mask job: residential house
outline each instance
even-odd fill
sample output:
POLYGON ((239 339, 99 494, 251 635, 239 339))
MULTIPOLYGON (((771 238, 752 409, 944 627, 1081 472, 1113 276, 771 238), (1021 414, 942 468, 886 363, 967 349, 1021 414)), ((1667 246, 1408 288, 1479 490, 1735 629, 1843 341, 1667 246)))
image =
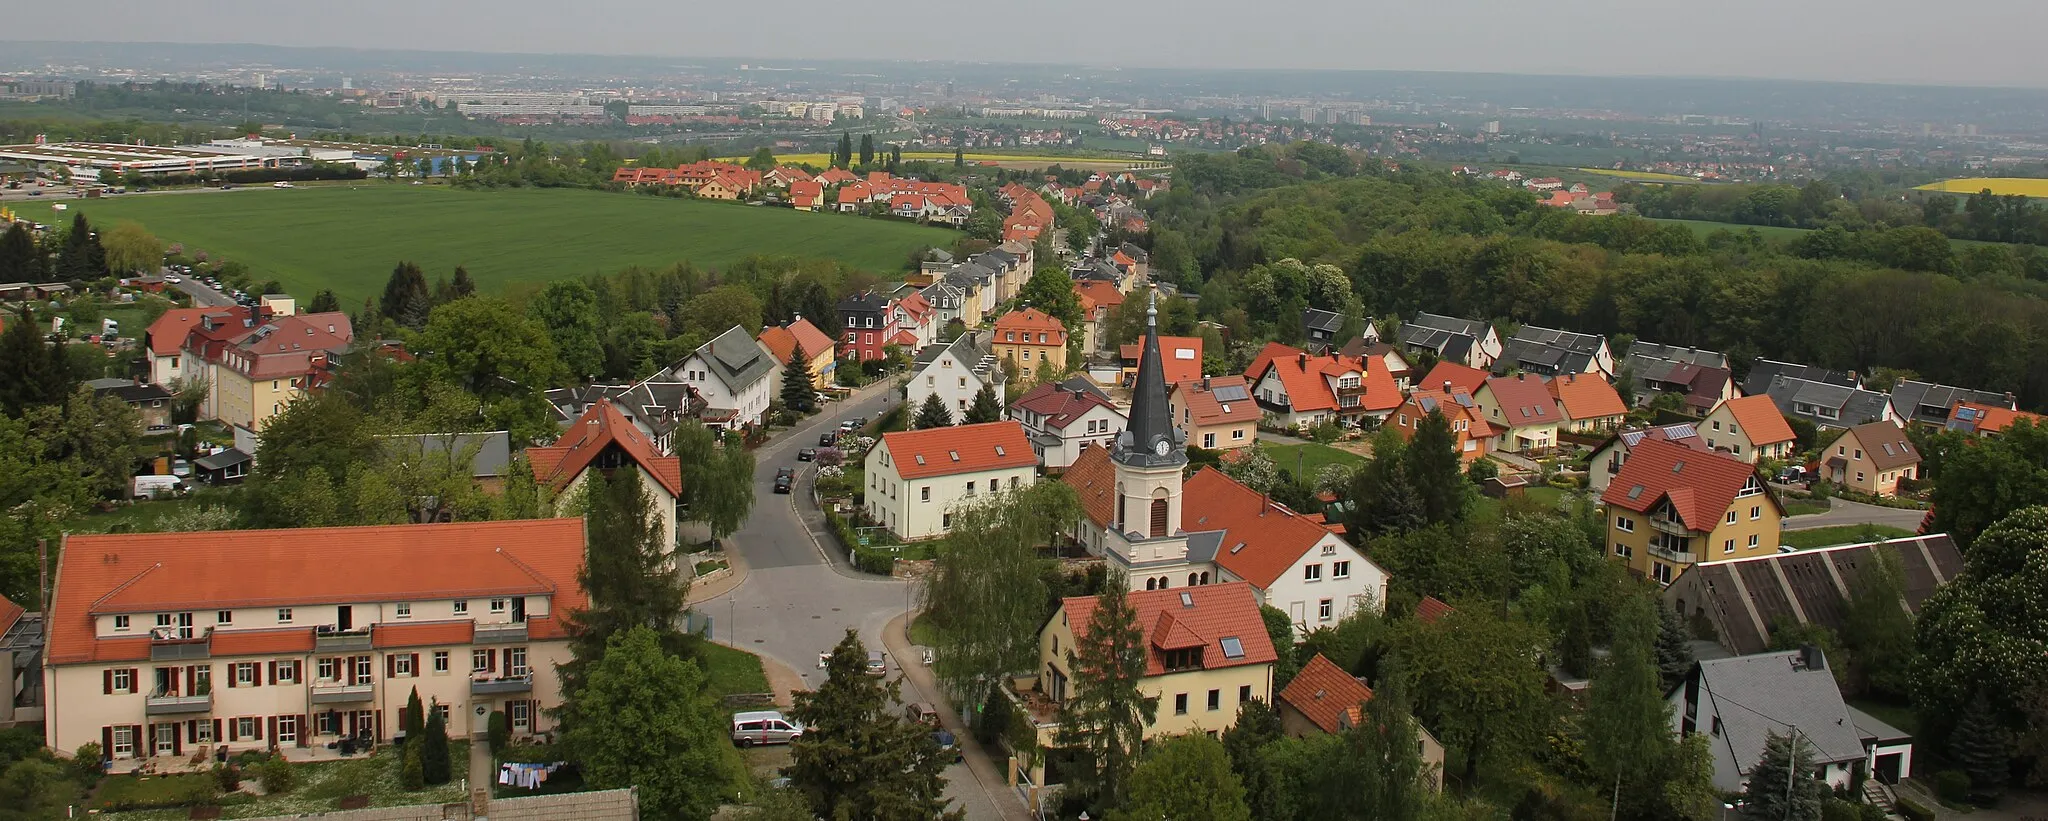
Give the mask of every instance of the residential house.
POLYGON ((550 711, 561 705, 557 666, 570 660, 566 616, 588 604, 577 578, 586 550, 581 519, 542 520, 163 534, 73 535, 59 550, 41 690, 54 695, 46 712, 48 746, 67 751, 91 742, 124 769, 153 758, 168 768, 202 751, 321 747, 348 736, 391 742, 400 731, 400 715, 413 691, 446 717, 451 736, 474 737, 492 712, 504 712, 515 738, 551 731, 550 711))
POLYGON ((254 451, 231 447, 221 449, 193 461, 194 473, 200 482, 212 486, 240 483, 246 478, 254 463, 254 451))
POLYGON ((1709 448, 1727 453, 1753 464, 1765 459, 1782 460, 1791 457, 1795 438, 1794 432, 1771 398, 1766 395, 1751 395, 1723 401, 1713 409, 1700 424, 1699 433, 1705 437, 1709 448))
POLYGON ((801 356, 807 363, 813 386, 820 389, 832 384, 836 360, 836 352, 832 338, 803 317, 799 316, 784 325, 766 327, 757 339, 777 364, 786 367, 794 354, 801 351, 801 356))
POLYGON ((978 393, 986 386, 991 386, 999 408, 1005 402, 1004 374, 993 355, 989 331, 966 331, 950 343, 928 345, 917 353, 906 387, 906 408, 919 409, 930 395, 937 394, 945 405, 954 412, 956 421, 962 419, 978 393))
POLYGON ((1337 340, 1341 333, 1346 320, 1345 316, 1336 312, 1313 308, 1308 308, 1303 310, 1302 323, 1307 339, 1307 350, 1320 353, 1329 352, 1337 347, 1337 340))
POLYGON ((1605 379, 1613 379, 1615 367, 1606 337, 1523 325, 1504 343, 1503 352, 1491 366, 1491 371, 1500 376, 1515 371, 1551 376, 1576 373, 1596 374, 1605 379))
MULTIPOLYGON (((1374 696, 1363 680, 1352 676, 1319 652, 1307 661, 1276 698, 1282 730, 1289 735, 1298 738, 1319 734, 1341 734, 1362 724, 1364 704, 1374 696)), ((1445 751, 1443 745, 1418 723, 1416 727, 1419 752, 1427 778, 1434 791, 1441 791, 1445 751)))
POLYGON ((1903 422, 1924 424, 1938 428, 1946 427, 1950 419, 1950 411, 1957 402, 1967 402, 2013 410, 2017 409, 2015 397, 2010 393, 1999 393, 1961 388, 1900 378, 1895 384, 1890 395, 1894 413, 1903 422))
POLYGON ((1016 364, 1020 378, 1027 380, 1064 372, 1067 364, 1067 331, 1059 320, 1035 308, 1026 308, 1003 315, 995 321, 992 343, 994 354, 999 360, 1007 359, 1016 364))
POLYGON ((1826 480, 1853 491, 1878 496, 1897 495, 1901 480, 1911 481, 1917 477, 1921 456, 1901 428, 1891 422, 1877 420, 1851 428, 1836 439, 1829 451, 1821 455, 1821 474, 1826 480))
POLYGON ((1496 437, 1502 429, 1489 422, 1471 395, 1460 391, 1446 392, 1424 388, 1413 391, 1387 420, 1405 441, 1413 438, 1415 430, 1430 413, 1442 414, 1451 428, 1455 446, 1464 462, 1469 463, 1485 456, 1491 451, 1496 437))
POLYGON ((765 347, 736 325, 698 348, 682 360, 662 373, 667 381, 679 381, 690 386, 707 404, 700 416, 706 425, 732 430, 762 425, 772 397, 779 393, 779 375, 782 363, 776 361, 765 347))
POLYGON ((1262 409, 1273 414, 1280 426, 1304 428, 1334 420, 1355 422, 1367 418, 1383 420, 1401 404, 1404 397, 1381 358, 1349 358, 1333 354, 1314 356, 1293 347, 1274 342, 1262 349, 1244 375, 1262 409))
POLYGON ((204 376, 203 363, 186 358, 185 344, 192 331, 201 327, 201 319, 210 315, 223 320, 234 315, 236 309, 223 307, 170 308, 149 325, 145 332, 144 345, 149 350, 150 382, 176 389, 186 380, 204 376))
POLYGON ((1612 386, 1604 379, 1583 374, 1565 374, 1550 379, 1546 386, 1554 398, 1565 420, 1565 430, 1574 433, 1598 433, 1616 430, 1625 420, 1628 409, 1612 386))
POLYGON ((792 209, 800 211, 813 212, 820 210, 824 203, 824 185, 814 180, 799 180, 789 183, 788 194, 792 209))
POLYGON ((228 318, 210 314, 200 318, 200 326, 187 336, 185 347, 188 366, 202 362, 209 389, 200 406, 200 417, 258 429, 293 402, 305 397, 329 378, 332 359, 352 348, 353 335, 348 316, 340 312, 298 315, 265 314, 261 308, 239 308, 228 318))
POLYGON ((2031 412, 2017 411, 2005 407, 1958 400, 1951 410, 1947 429, 1973 435, 1992 436, 2000 435, 2015 423, 2026 422, 2038 428, 2048 424, 2048 418, 2031 412))
POLYGON ((1754 654, 1769 650, 1773 631, 1781 625, 1816 625, 1841 634, 1847 625, 1846 603, 1864 586, 1873 584, 1880 553, 1897 562, 1905 605, 1915 614, 1940 585, 1962 573, 1965 564, 1954 541, 1944 533, 1868 543, 1841 545, 1692 565, 1663 591, 1663 601, 1691 624, 1712 627, 1712 638, 1732 654, 1754 654))
POLYGON ((1727 455, 1700 452, 1669 441, 1644 439, 1635 444, 1630 455, 1601 497, 1608 510, 1608 540, 1614 555, 1637 574, 1667 585, 1688 567, 1699 562, 1773 554, 1778 550, 1783 507, 1753 465, 1727 455))
POLYGON ((1900 422, 1888 395, 1864 389, 1782 376, 1773 379, 1762 393, 1771 400, 1785 417, 1802 419, 1820 428, 1845 429, 1873 421, 1900 422))
POLYGON ((791 189, 799 182, 814 182, 813 177, 810 173, 799 168, 783 165, 770 170, 763 175, 763 183, 772 186, 791 189))
POLYGON ((893 330, 890 321, 890 299, 868 290, 841 300, 836 307, 842 331, 839 353, 846 358, 862 361, 882 359, 886 356, 884 349, 893 330))
POLYGON ((937 312, 916 289, 908 292, 893 300, 889 313, 894 330, 886 339, 886 344, 897 345, 907 350, 917 350, 937 339, 939 328, 936 322, 937 312))
POLYGON ((1455 394, 1476 394, 1490 376, 1487 371, 1448 361, 1440 361, 1416 384, 1419 389, 1455 394))
POLYGON ((5 690, 0 692, 0 727, 11 727, 24 722, 41 722, 45 720, 44 657, 46 637, 44 614, 39 612, 32 613, 4 597, 0 597, 0 670, 5 672, 5 690))
POLYGON ((1843 371, 1760 358, 1753 363, 1740 389, 1747 395, 1764 394, 1778 377, 1859 389, 1863 387, 1862 379, 1855 371, 1843 371))
POLYGON ((678 505, 683 500, 684 488, 679 457, 660 454, 646 435, 626 419, 612 399, 599 400, 548 447, 528 447, 525 453, 538 485, 547 488, 555 499, 573 498, 595 474, 615 478, 620 470, 633 469, 646 493, 655 501, 654 512, 661 522, 663 545, 677 545, 678 505))
POLYGON ((1504 351, 1502 343, 1492 326, 1485 321, 1461 319, 1424 312, 1403 322, 1395 336, 1400 345, 1412 353, 1427 352, 1439 361, 1450 361, 1477 368, 1491 368, 1504 351))
POLYGON ((1379 341, 1376 333, 1371 335, 1371 342, 1362 336, 1346 344, 1339 352, 1342 356, 1360 358, 1378 358, 1384 363, 1399 388, 1405 392, 1411 387, 1415 376, 1413 364, 1396 346, 1379 341))
POLYGON ((1128 419, 1112 400, 1085 377, 1077 376, 1059 383, 1041 383, 1017 399, 1008 409, 1008 417, 1023 425, 1041 465, 1049 470, 1064 470, 1086 449, 1106 447, 1127 424, 1128 419))
POLYGON ((85 384, 97 396, 110 396, 123 402, 138 414, 143 430, 152 432, 168 428, 171 423, 170 407, 175 401, 175 395, 160 385, 144 382, 139 379, 103 378, 87 380, 85 384))
POLYGON ((1742 792, 1754 767, 1761 760, 1770 735, 1795 735, 1812 748, 1814 775, 1834 790, 1847 791, 1855 784, 1858 771, 1892 782, 1911 771, 1911 739, 1908 735, 1846 705, 1821 649, 1810 645, 1801 649, 1698 661, 1668 697, 1675 731, 1682 736, 1708 733, 1713 757, 1715 789, 1725 793, 1742 792))
POLYGON ((1126 295, 1112 283, 1095 280, 1076 281, 1073 286, 1082 311, 1084 331, 1083 350, 1091 352, 1100 350, 1107 344, 1106 326, 1110 317, 1124 301, 1126 295))
POLYGON ((378 436, 378 442, 383 452, 403 465, 421 465, 431 462, 438 462, 454 470, 466 472, 479 489, 494 494, 502 492, 511 460, 510 433, 502 431, 463 433, 398 434, 378 436), (454 461, 462 462, 458 468, 454 461))
POLYGON ((1626 461, 1634 446, 1645 438, 1667 441, 1701 452, 1710 452, 1712 449, 1699 434, 1693 422, 1676 424, 1618 431, 1593 450, 1588 467, 1588 489, 1595 494, 1604 492, 1626 461))
POLYGON ((1023 426, 1014 420, 886 433, 865 461, 867 515, 905 541, 941 537, 950 530, 955 507, 972 504, 989 495, 1035 483, 1038 460, 1023 426))
POLYGON ((1210 450, 1231 450, 1249 447, 1257 440, 1257 427, 1262 411, 1251 396, 1249 386, 1242 376, 1219 376, 1177 383, 1169 387, 1169 401, 1172 417, 1187 443, 1210 450))
MULTIPOLYGON (((1200 379, 1203 375, 1202 370, 1205 353, 1203 340, 1199 337, 1161 335, 1159 339, 1164 377, 1169 385, 1200 379)), ((1143 347, 1142 342, 1121 345, 1118 352, 1122 371, 1121 385, 1133 385, 1143 347)))
POLYGON ((1257 601, 1288 612, 1300 635, 1340 620, 1358 608, 1382 608, 1387 597, 1388 574, 1316 516, 1301 515, 1211 468, 1183 477, 1187 459, 1183 432, 1174 425, 1161 371, 1157 330, 1149 327, 1127 425, 1108 448, 1091 448, 1081 454, 1061 479, 1075 490, 1085 513, 1075 536, 1092 554, 1100 555, 1125 574, 1135 591, 1245 581, 1257 591, 1257 601))
POLYGON ((651 440, 657 453, 666 455, 672 451, 672 433, 684 421, 700 419, 708 406, 696 389, 674 377, 664 370, 645 380, 629 385, 583 385, 546 390, 544 395, 554 411, 556 424, 566 429, 600 402, 610 400, 617 411, 651 440))
POLYGON ((1511 377, 1501 376, 1489 377, 1473 396, 1477 406, 1495 431, 1494 450, 1518 453, 1546 451, 1558 443, 1557 435, 1565 420, 1544 380, 1536 375, 1525 373, 1511 377))
POLYGON ((1647 405, 1659 394, 1675 394, 1681 397, 1681 412, 1701 418, 1721 402, 1739 396, 1726 356, 1717 352, 1637 341, 1630 346, 1623 360, 1621 374, 1634 380, 1630 387, 1637 405, 1647 405))

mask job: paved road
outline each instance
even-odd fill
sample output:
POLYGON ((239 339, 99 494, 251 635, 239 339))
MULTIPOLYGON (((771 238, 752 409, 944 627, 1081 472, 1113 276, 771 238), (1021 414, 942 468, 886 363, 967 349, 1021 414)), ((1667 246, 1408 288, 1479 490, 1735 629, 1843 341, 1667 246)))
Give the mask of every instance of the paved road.
POLYGON ((1873 524, 1894 527, 1915 532, 1925 517, 1925 511, 1863 504, 1838 498, 1830 498, 1831 509, 1823 513, 1789 517, 1784 520, 1784 529, 1791 531, 1850 525, 1873 524))
MULTIPOLYGON (((839 642, 848 628, 856 629, 867 648, 883 649, 885 625, 908 611, 915 591, 912 583, 857 573, 833 556, 836 546, 825 533, 820 518, 807 503, 814 471, 795 457, 797 449, 816 446, 819 434, 836 428, 839 420, 858 414, 873 419, 883 408, 893 389, 879 385, 858 398, 837 402, 800 426, 780 434, 756 451, 755 506, 746 524, 730 539, 730 548, 739 554, 749 569, 745 579, 730 594, 696 604, 696 610, 714 619, 714 639, 770 658, 798 671, 807 687, 817 687, 825 679, 815 660, 839 642), (795 494, 773 494, 775 470, 787 466, 802 470, 795 494)), ((994 821, 1003 817, 965 764, 954 764, 947 769, 947 795, 975 821, 994 821)), ((916 664, 919 660, 890 658, 892 671, 901 660, 916 664)), ((906 699, 922 698, 918 692, 905 692, 906 699)))
POLYGON ((181 282, 171 286, 190 296, 195 307, 206 307, 229 306, 234 304, 233 300, 219 291, 209 287, 189 276, 180 275, 181 282))

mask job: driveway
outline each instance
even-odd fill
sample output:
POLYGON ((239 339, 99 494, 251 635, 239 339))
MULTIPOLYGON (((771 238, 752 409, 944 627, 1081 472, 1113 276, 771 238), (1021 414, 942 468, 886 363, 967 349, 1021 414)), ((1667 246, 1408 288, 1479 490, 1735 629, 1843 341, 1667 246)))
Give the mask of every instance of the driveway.
POLYGON ((1911 532, 1917 531, 1925 516, 1924 510, 1895 508, 1858 503, 1838 498, 1830 498, 1830 510, 1822 513, 1788 517, 1784 521, 1784 530, 1793 531, 1852 525, 1871 524, 1895 527, 1911 532))

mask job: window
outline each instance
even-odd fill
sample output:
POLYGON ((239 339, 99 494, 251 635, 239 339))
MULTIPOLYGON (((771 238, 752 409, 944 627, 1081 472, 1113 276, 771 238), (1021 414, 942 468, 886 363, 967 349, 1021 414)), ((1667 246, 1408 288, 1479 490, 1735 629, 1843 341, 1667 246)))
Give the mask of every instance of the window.
POLYGON ((113 669, 110 680, 112 691, 116 693, 130 693, 135 692, 135 675, 131 669, 113 669))
POLYGON ((295 744, 298 738, 300 715, 284 715, 277 718, 277 728, 275 741, 281 745, 288 744, 295 744))
POLYGON ((258 737, 258 722, 256 718, 250 717, 235 718, 233 737, 237 739, 253 739, 258 737))
POLYGON ((1863 460, 1863 451, 1859 448, 1853 450, 1853 458, 1856 460, 1863 460))
POLYGON ((1189 710, 1189 701, 1188 694, 1184 693, 1178 693, 1175 697, 1175 715, 1186 715, 1189 710))
POLYGON ((1724 554, 1731 553, 1735 551, 1735 541, 1732 539, 1728 539, 1724 541, 1724 554))
POLYGON ((155 615, 155 626, 159 628, 168 628, 172 626, 172 618, 170 614, 165 613, 155 615))
POLYGON ((968 481, 965 486, 965 495, 972 496, 976 493, 976 481, 968 481))
POLYGON ((1615 528, 1621 532, 1628 533, 1634 532, 1635 524, 1631 518, 1621 516, 1617 516, 1615 520, 1615 528))
POLYGON ((1856 471, 1856 481, 1860 483, 1865 480, 1865 473, 1862 471, 1856 471))
POLYGON ((1350 576, 1350 561, 1339 561, 1332 564, 1332 579, 1348 579, 1350 576))
POLYGON ((1303 580, 1306 582, 1316 582, 1321 580, 1322 576, 1322 564, 1312 564, 1304 566, 1303 580))
POLYGON ((1761 518, 1761 506, 1753 506, 1750 512, 1750 519, 1753 521, 1761 518))
POLYGON ((238 687, 247 687, 260 685, 260 681, 257 674, 257 665, 253 662, 239 662, 232 665, 232 685, 238 687))
POLYGON ((472 672, 483 672, 489 669, 491 665, 490 654, 490 650, 472 650, 472 672))
POLYGON ((292 608, 278 608, 276 612, 276 618, 278 623, 283 624, 291 623, 293 619, 293 612, 292 608))
POLYGON ((1754 534, 1753 534, 1748 537, 1748 542, 1747 546, 1752 549, 1759 547, 1759 536, 1754 534))
POLYGON ((527 675, 530 671, 526 665, 527 649, 523 647, 513 647, 505 650, 506 671, 508 675, 517 676, 527 675))
POLYGON ((432 654, 433 671, 437 673, 447 673, 449 670, 449 651, 443 650, 436 650, 432 654))
POLYGON ((276 663, 276 670, 273 684, 297 684, 299 680, 299 660, 281 660, 276 663))
POLYGON ((110 736, 113 748, 110 752, 113 757, 122 758, 133 757, 136 751, 135 727, 128 725, 122 725, 111 728, 110 736))
POLYGON ((1240 704, 1247 702, 1252 700, 1252 689, 1250 685, 1240 685, 1238 695, 1238 700, 1240 704))
POLYGON ((1221 709, 1221 693, 1220 689, 1210 689, 1207 694, 1207 709, 1213 712, 1221 709))
POLYGON ((1614 549, 1615 555, 1625 558, 1632 558, 1633 552, 1632 547, 1626 544, 1616 542, 1614 549))
POLYGON ((1233 430, 1232 435, 1233 440, 1241 440, 1245 438, 1245 430, 1241 428, 1233 430))
POLYGON ((409 677, 414 675, 413 664, 413 656, 409 654, 395 654, 391 656, 394 674, 398 676, 409 677))
POLYGON ((1319 600, 1318 611, 1318 616, 1320 621, 1329 621, 1333 619, 1334 615, 1334 611, 1333 600, 1328 598, 1319 600))
POLYGON ((217 625, 231 625, 233 622, 233 611, 229 610, 217 611, 216 618, 217 625))
POLYGON ((489 611, 494 614, 503 613, 506 608, 506 600, 501 598, 499 599, 491 599, 489 603, 489 611))
POLYGON ((406 619, 411 617, 411 604, 406 602, 402 602, 395 605, 395 617, 401 619, 406 619))
POLYGON ((118 615, 114 617, 114 625, 113 629, 117 632, 125 632, 130 630, 131 626, 131 617, 126 615, 118 615))
POLYGON ((530 730, 531 716, 531 703, 526 701, 514 701, 508 707, 508 713, 510 728, 515 732, 523 733, 530 730))
POLYGON ((192 723, 192 742, 203 744, 210 744, 216 741, 213 735, 213 725, 211 721, 201 720, 192 723))
POLYGON ((1719 421, 1713 421, 1711 424, 1712 430, 1719 431, 1722 429, 1722 423, 1719 421))
POLYGON ((317 660, 316 667, 316 676, 318 680, 327 681, 333 681, 339 679, 339 660, 335 658, 322 658, 317 660))
POLYGON ((1736 510, 1730 509, 1725 515, 1725 523, 1730 524, 1735 524, 1738 518, 1736 510))
POLYGON ((372 679, 372 665, 370 656, 355 657, 355 670, 354 683, 369 683, 372 679))
POLYGON ((1215 448, 1215 433, 1203 433, 1203 447, 1206 449, 1211 449, 1215 448))
MULTIPOLYGON (((331 736, 340 734, 340 716, 338 712, 330 711, 314 714, 314 731, 316 735, 331 736)), ((206 722, 201 722, 199 726, 205 726, 206 722)))
POLYGON ((452 603, 454 614, 459 616, 468 614, 468 601, 458 600, 452 603))
POLYGON ((942 514, 942 529, 950 529, 952 513, 942 514))
POLYGON ((1653 562, 1652 575, 1657 582, 1664 585, 1670 585, 1672 577, 1672 570, 1670 565, 1659 562, 1653 562))

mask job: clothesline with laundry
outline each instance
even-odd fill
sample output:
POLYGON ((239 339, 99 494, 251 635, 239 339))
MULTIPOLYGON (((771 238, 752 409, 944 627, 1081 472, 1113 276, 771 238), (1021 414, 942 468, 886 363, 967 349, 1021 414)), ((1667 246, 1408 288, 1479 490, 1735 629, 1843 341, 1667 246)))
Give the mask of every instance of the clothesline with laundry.
POLYGON ((537 789, 545 783, 549 776, 561 767, 566 766, 566 762, 553 762, 551 763, 506 763, 500 765, 497 780, 500 785, 511 786, 526 789, 537 789))

